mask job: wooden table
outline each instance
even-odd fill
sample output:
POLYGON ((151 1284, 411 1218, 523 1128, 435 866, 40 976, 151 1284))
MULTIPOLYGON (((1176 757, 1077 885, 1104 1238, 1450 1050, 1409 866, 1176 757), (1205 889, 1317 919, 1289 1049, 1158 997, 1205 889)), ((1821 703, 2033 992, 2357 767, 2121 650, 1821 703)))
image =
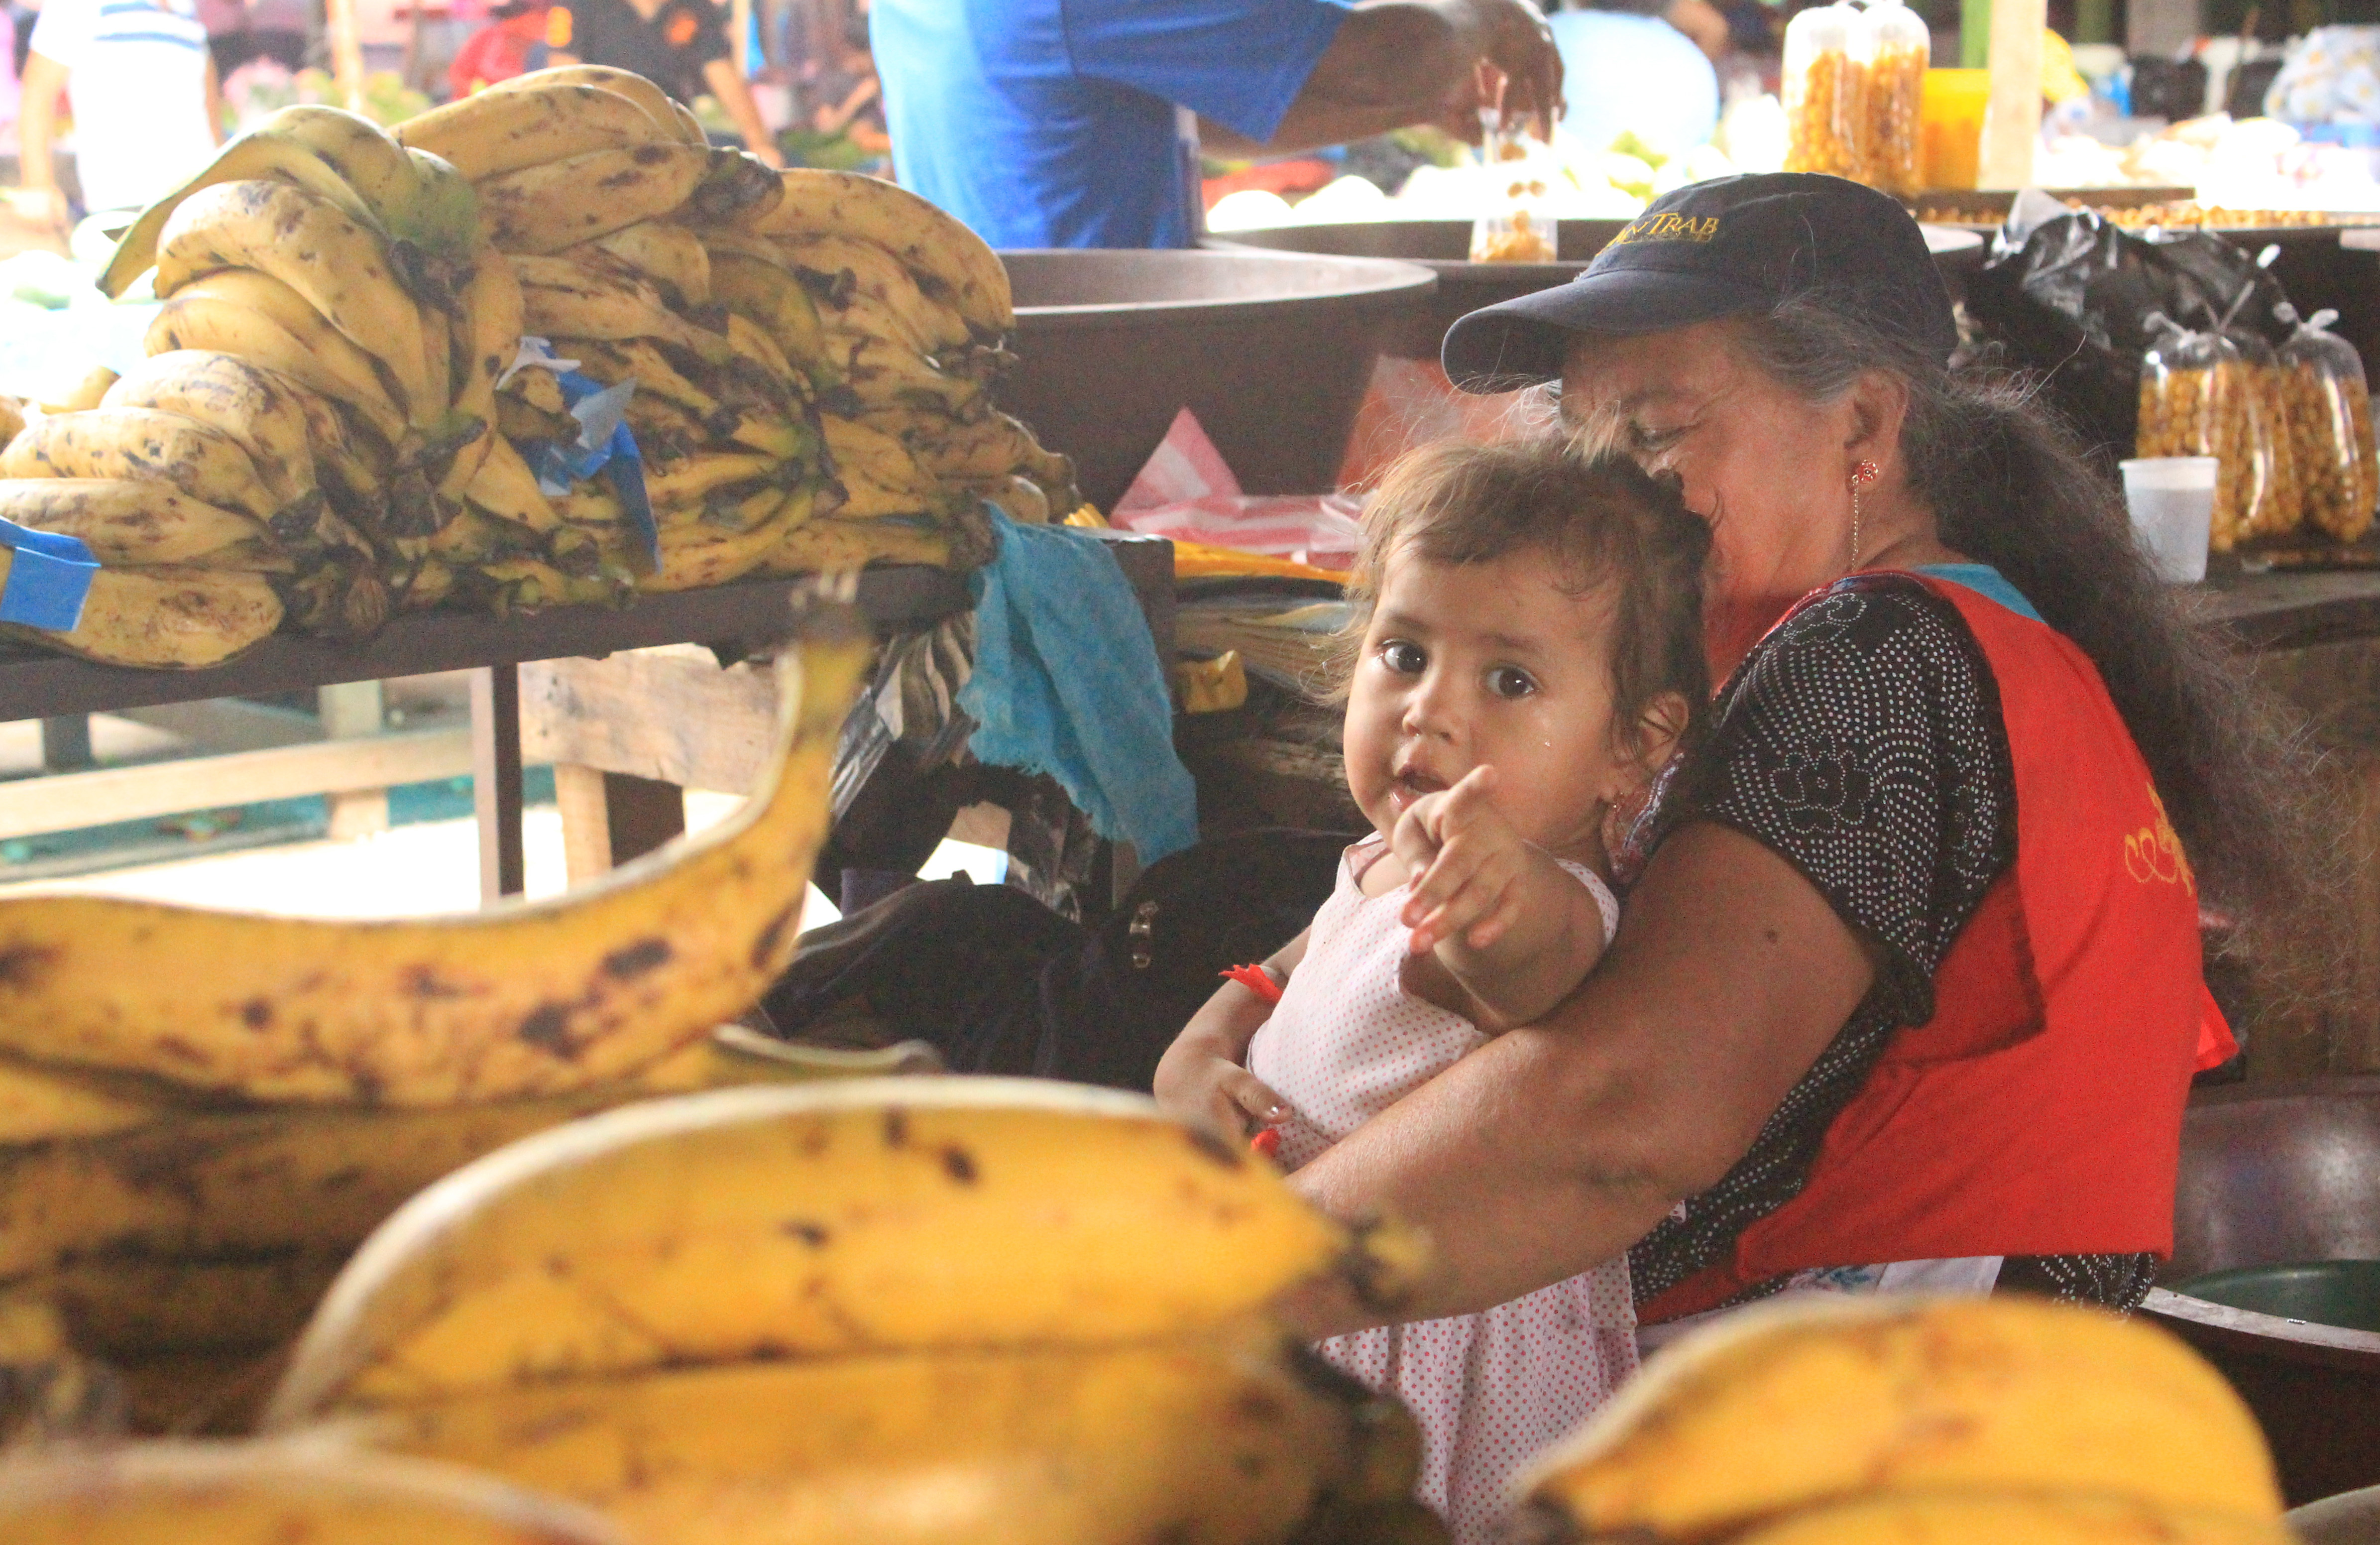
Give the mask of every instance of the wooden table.
MULTIPOLYGON (((519 893, 523 887, 518 665, 680 643, 737 647, 782 638, 795 580, 752 580, 674 594, 642 596, 622 609, 578 605, 506 617, 433 611, 401 615, 370 639, 347 642, 278 634, 221 665, 188 671, 130 669, 74 660, 22 645, 0 645, 0 720, 49 719, 223 697, 261 695, 460 669, 472 669, 472 760, 483 898, 519 893)), ((865 570, 858 580, 857 603, 881 633, 917 627, 966 609, 972 603, 965 577, 929 567, 892 566, 865 570)))

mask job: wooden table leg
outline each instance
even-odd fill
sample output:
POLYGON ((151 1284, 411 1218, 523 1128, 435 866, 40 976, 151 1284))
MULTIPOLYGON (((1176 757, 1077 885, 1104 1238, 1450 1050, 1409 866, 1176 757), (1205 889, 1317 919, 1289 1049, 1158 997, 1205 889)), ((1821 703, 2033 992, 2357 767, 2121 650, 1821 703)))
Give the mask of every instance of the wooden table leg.
POLYGON ((683 833, 686 829, 684 790, 677 785, 574 764, 559 763, 555 767, 556 796, 562 820, 567 880, 573 886, 585 883, 683 833))
POLYGON ((470 689, 474 807, 478 825, 480 884, 483 904, 525 891, 522 826, 523 788, 519 718, 519 677, 517 666, 509 664, 473 672, 470 689))
POLYGON ((40 720, 40 738, 42 769, 47 772, 65 772, 87 769, 94 765, 90 718, 88 714, 73 714, 40 720))

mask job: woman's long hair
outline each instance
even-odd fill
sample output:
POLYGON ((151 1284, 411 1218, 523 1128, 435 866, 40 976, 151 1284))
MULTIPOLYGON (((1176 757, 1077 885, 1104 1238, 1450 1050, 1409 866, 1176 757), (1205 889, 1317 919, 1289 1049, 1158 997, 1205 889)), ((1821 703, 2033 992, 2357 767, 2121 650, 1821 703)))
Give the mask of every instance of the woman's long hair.
POLYGON ((1870 371, 1898 378, 1909 395, 1900 442, 1912 493, 1933 509, 1943 543, 1995 567, 2095 663, 2149 767, 2158 793, 2199 877, 2203 902, 2243 922, 2274 923, 2298 911, 2319 858, 2304 839, 2313 829, 2301 804, 2308 761, 2223 640, 2187 616, 2135 544, 2119 490, 2014 373, 1948 369, 1862 321, 1803 301, 1744 323, 1739 337, 1747 359, 1768 378, 1812 400, 1834 400, 1870 371))

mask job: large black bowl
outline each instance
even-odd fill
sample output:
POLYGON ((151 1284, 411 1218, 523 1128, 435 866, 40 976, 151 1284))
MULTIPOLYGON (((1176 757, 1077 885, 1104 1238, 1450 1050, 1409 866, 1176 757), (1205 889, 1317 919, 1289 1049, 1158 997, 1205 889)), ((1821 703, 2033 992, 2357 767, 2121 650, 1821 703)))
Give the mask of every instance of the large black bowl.
POLYGON ((1184 406, 1192 409, 1248 493, 1297 493, 1330 491, 1383 338, 1427 298, 1437 281, 1426 267, 1377 260, 1263 251, 1005 250, 1017 310, 1020 362, 1000 386, 1001 406, 1032 426, 1045 444, 1075 458, 1083 494, 1103 511, 1111 510, 1184 406))

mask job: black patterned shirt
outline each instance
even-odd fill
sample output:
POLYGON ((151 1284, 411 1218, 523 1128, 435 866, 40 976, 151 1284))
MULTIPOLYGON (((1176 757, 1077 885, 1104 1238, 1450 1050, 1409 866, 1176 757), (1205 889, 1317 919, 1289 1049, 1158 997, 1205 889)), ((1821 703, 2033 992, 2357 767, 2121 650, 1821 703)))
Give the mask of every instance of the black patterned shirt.
MULTIPOLYGON (((1848 925, 1876 947, 1882 963, 1871 991, 1725 1177, 1642 1239, 1630 1252, 1633 1291, 1640 1306, 1730 1256, 1741 1234, 1801 1194, 1828 1126, 1859 1090, 1896 1031, 1933 1017, 1935 972, 1991 885, 2016 858, 2015 784, 1997 684, 1981 649, 1956 608, 1907 577, 1879 574, 1850 577, 1794 614, 1754 648, 1717 698, 1710 736, 1660 789, 1636 845, 1648 855, 1668 833, 1696 821, 1714 821, 1752 837, 1793 865, 1848 925)), ((2001 1263, 1998 1283, 2123 1308, 2136 1306, 2153 1282, 2153 1255, 2017 1257, 2001 1263)), ((1831 1271, 1776 1277, 1748 1289, 1745 1299, 1800 1285, 1871 1285, 1886 1263, 1845 1262, 1831 1271)))

